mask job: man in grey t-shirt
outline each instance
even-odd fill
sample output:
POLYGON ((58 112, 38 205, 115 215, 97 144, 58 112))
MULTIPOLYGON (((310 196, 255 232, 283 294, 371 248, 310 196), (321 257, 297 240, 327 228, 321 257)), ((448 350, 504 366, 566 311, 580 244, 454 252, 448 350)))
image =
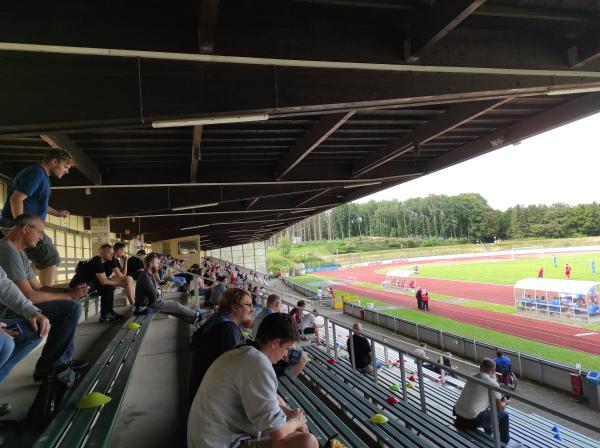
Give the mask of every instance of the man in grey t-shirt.
POLYGON ((298 329, 288 314, 272 313, 264 319, 257 334, 256 345, 241 346, 223 354, 211 365, 203 379, 191 408, 188 421, 188 448, 249 448, 253 447, 318 448, 317 439, 307 431, 305 415, 301 409, 288 409, 277 396, 277 379, 272 366, 283 357, 298 338, 298 329))
MULTIPOLYGON (((1 319, 0 321, 5 327, 0 329, 1 346, 3 355, 0 364, 0 384, 6 378, 12 369, 40 343, 43 337, 47 336, 50 326, 48 319, 41 314, 40 310, 29 301, 6 275, 4 271, 0 266, 0 315, 4 315, 8 309, 19 315, 19 318, 11 319, 1 319)), ((10 405, 3 402, 0 406, 0 416, 10 411, 10 405)))
MULTIPOLYGON (((84 368, 87 364, 86 360, 72 360, 73 349, 73 339, 75 331, 81 312, 81 306, 77 300, 87 294, 87 286, 80 286, 70 289, 66 289, 42 286, 36 278, 24 250, 29 247, 34 247, 44 234, 44 224, 38 216, 29 213, 25 213, 15 218, 15 225, 0 242, 0 265, 4 270, 10 280, 14 282, 23 295, 33 303, 49 320, 52 327, 49 333, 40 358, 37 363, 34 374, 34 379, 39 381, 55 368, 62 370, 69 368, 75 369, 84 368)), ((20 318, 17 313, 6 313, 12 318, 20 318)))
MULTIPOLYGON (((458 429, 467 430, 482 427, 486 433, 492 433, 492 413, 490 409, 489 397, 487 388, 468 380, 460 396, 455 405, 455 412, 456 416, 455 425, 458 429)), ((508 403, 508 397, 501 397, 499 392, 495 391, 491 394, 494 396, 494 404, 497 408, 500 437, 502 442, 508 444, 510 439, 509 432, 509 416, 505 409, 508 403)), ((495 378, 495 362, 489 358, 484 358, 480 365, 480 371, 472 377, 491 386, 500 387, 495 378)), ((513 443, 511 446, 516 447, 521 445, 513 443)))

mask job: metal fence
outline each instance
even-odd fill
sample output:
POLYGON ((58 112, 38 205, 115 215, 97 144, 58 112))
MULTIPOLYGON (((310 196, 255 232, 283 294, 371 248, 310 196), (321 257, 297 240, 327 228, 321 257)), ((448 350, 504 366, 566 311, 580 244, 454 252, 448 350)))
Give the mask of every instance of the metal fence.
POLYGON ((366 322, 370 323, 427 344, 452 353, 462 358, 470 360, 477 364, 485 357, 495 358, 496 350, 500 349, 513 359, 513 369, 519 377, 529 379, 544 385, 568 392, 572 391, 571 375, 586 375, 587 371, 581 370, 532 355, 503 348, 499 345, 494 345, 446 332, 397 317, 384 314, 347 302, 344 305, 344 312, 366 322))
MULTIPOLYGON (((419 392, 419 403, 422 412, 428 413, 427 396, 435 393, 423 386, 427 375, 424 363, 443 372, 451 373, 455 380, 463 384, 468 381, 476 383, 487 389, 492 415, 492 432, 494 436, 494 448, 502 447, 499 436, 499 430, 494 392, 499 392, 504 396, 508 396, 512 399, 565 420, 592 431, 600 435, 600 430, 596 427, 530 400, 515 392, 495 387, 427 358, 423 358, 402 348, 402 341, 374 332, 356 332, 351 325, 320 315, 317 322, 324 330, 319 338, 324 341, 326 352, 336 358, 349 346, 348 359, 355 368, 354 349, 352 341, 352 334, 358 334, 368 339, 375 354, 372 358, 372 376, 365 375, 365 381, 373 381, 378 384, 378 361, 387 364, 390 359, 398 359, 396 364, 400 371, 398 381, 403 399, 407 399, 408 395, 406 379, 410 376, 408 364, 414 360, 417 385, 419 392)), ((364 320, 370 322, 377 323, 377 319, 384 319, 388 324, 396 319, 392 316, 382 315, 376 317, 378 313, 346 303, 351 314, 355 311, 365 311, 364 320)), ((471 349, 465 345, 462 353, 468 354, 470 349, 473 354, 480 353, 480 358, 485 357, 488 347, 471 340, 473 344, 471 349)), ((414 335, 434 346, 436 340, 428 332, 431 328, 420 326, 414 335)), ((283 312, 288 311, 295 305, 284 300, 283 312)), ((520 359, 520 365, 524 372, 529 359, 520 359)), ((442 334, 442 339, 452 335, 442 334)), ((469 340, 460 338, 465 342, 469 340)), ((450 351, 448 347, 444 350, 450 351)))

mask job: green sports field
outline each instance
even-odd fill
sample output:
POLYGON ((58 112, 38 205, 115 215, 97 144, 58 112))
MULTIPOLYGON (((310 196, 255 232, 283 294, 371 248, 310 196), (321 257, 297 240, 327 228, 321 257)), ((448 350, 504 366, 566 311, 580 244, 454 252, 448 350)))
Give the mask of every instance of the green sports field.
MULTIPOLYGON (((544 267, 544 278, 565 279, 565 266, 568 262, 572 267, 571 278, 579 280, 600 280, 600 253, 596 252, 581 254, 557 254, 557 268, 553 267, 552 254, 548 254, 543 257, 512 259, 501 259, 481 261, 463 261, 445 262, 438 264, 419 264, 419 276, 427 278, 454 280, 511 285, 524 278, 536 277, 540 267, 544 267), (590 265, 591 259, 596 261, 596 275, 592 274, 590 265)), ((376 272, 383 273, 391 269, 384 269, 376 272)))

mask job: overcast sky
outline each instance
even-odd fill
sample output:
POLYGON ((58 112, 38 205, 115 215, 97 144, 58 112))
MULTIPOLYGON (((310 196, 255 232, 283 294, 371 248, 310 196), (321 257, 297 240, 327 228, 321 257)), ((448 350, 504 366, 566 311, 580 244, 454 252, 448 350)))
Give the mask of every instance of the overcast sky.
POLYGON ((372 195, 358 201, 399 199, 403 200, 414 197, 421 197, 433 194, 455 195, 460 193, 479 192, 493 208, 504 210, 514 205, 545 204, 549 205, 558 202, 564 202, 572 205, 600 201, 600 113, 524 141, 518 146, 511 145, 468 161, 372 195))

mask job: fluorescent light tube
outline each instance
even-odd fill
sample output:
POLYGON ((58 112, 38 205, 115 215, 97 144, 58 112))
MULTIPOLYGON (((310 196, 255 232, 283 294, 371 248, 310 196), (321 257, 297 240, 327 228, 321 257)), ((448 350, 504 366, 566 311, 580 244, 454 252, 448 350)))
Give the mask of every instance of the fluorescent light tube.
POLYGON ((193 229, 202 228, 210 226, 210 224, 206 224, 202 225, 192 226, 188 227, 180 228, 180 230, 189 230, 193 229))
POLYGON ((600 86, 596 86, 594 87, 586 87, 576 88, 578 87, 560 89, 560 88, 553 90, 546 91, 546 95, 551 96, 555 95, 578 94, 583 93, 600 92, 600 86))
POLYGON ((152 122, 152 128, 158 128, 183 127, 187 126, 206 125, 224 124, 233 123, 264 121, 269 119, 269 114, 252 114, 250 115, 224 116, 218 117, 198 118, 167 120, 158 120, 152 122))

